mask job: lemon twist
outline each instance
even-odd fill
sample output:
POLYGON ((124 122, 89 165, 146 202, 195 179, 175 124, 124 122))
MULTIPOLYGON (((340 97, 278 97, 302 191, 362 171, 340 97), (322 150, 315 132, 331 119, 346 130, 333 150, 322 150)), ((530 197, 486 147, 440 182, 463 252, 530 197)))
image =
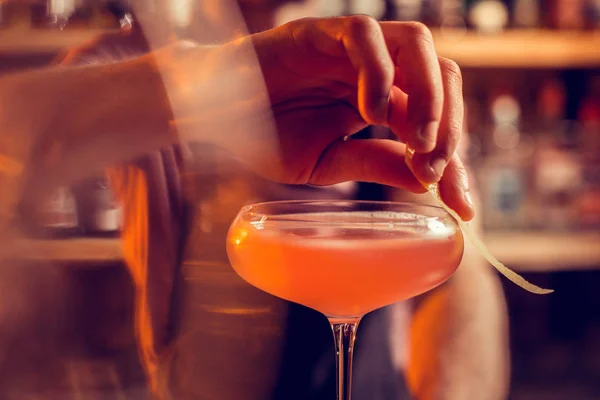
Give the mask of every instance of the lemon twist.
MULTIPOLYGON (((541 288, 527 281, 521 276, 507 267, 494 256, 467 223, 461 219, 459 215, 442 200, 437 183, 429 184, 425 184, 419 180, 425 189, 433 196, 437 203, 455 219, 464 233, 482 256, 503 275, 512 282, 518 286, 534 294, 548 294, 553 292, 553 290, 541 288)), ((414 150, 407 147, 405 155, 405 160, 410 170, 414 172, 412 165, 412 159, 414 154, 414 150)))

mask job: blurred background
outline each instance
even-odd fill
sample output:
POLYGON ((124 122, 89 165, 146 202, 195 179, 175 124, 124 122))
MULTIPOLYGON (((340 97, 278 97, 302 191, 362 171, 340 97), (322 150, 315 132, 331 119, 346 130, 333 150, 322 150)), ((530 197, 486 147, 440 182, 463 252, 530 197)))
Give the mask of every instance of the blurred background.
MULTIPOLYGON (((541 286, 557 290, 552 296, 534 296, 510 284, 505 284, 511 323, 512 371, 511 399, 600 399, 600 253, 600 0, 317 0, 305 1, 241 0, 245 13, 278 7, 276 24, 304 16, 327 16, 360 13, 387 20, 421 20, 432 29, 439 54, 455 60, 463 70, 469 140, 468 152, 482 198, 486 242, 499 259, 541 286)), ((105 180, 100 176, 71 187, 60 188, 43 200, 40 231, 32 240, 40 248, 37 257, 53 260, 59 274, 65 277, 65 292, 78 297, 78 304, 66 303, 60 305, 70 317, 64 334, 88 353, 113 354, 130 361, 119 364, 127 372, 107 374, 108 379, 142 373, 135 361, 131 321, 132 287, 122 266, 118 238, 120 211, 105 180)), ((128 28, 133 18, 126 0, 64 0, 30 1, 0 1, 0 74, 48 65, 67 49, 88 42, 103 33, 128 28)), ((172 13, 166 16, 183 32, 193 13, 193 0, 170 0, 172 13)), ((369 197, 383 197, 384 189, 369 187, 369 197)), ((82 367, 100 371, 105 365, 101 363, 82 367)))

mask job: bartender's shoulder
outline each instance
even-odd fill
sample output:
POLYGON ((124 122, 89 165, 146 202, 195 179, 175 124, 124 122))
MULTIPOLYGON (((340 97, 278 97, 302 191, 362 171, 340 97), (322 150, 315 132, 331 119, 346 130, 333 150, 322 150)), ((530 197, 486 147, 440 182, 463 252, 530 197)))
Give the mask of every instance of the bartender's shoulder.
POLYGON ((143 36, 134 31, 120 31, 118 32, 105 34, 98 37, 89 42, 77 47, 72 48, 57 57, 56 64, 67 65, 89 65, 102 63, 105 64, 139 56, 147 52, 147 44, 144 39, 143 36))

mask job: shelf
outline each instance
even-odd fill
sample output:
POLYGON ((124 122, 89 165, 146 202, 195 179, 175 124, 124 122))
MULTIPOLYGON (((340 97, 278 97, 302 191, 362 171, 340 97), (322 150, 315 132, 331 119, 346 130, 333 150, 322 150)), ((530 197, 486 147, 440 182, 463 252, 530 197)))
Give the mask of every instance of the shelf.
POLYGON ((111 32, 110 30, 90 29, 54 30, 50 29, 46 30, 42 29, 37 30, 27 29, 14 29, 0 30, 0 53, 18 55, 55 53, 65 49, 82 45, 95 39, 104 34, 111 32))
MULTIPOLYGON (((434 30, 435 45, 439 54, 454 60, 464 67, 517 68, 571 68, 575 67, 590 68, 600 67, 600 32, 574 32, 539 30, 518 30, 508 31, 498 34, 482 34, 470 31, 446 31, 434 30)), ((99 29, 35 30, 22 28, 0 30, 0 53, 21 54, 54 53, 66 48, 77 46, 92 40, 100 35, 112 31, 99 29)))
POLYGON ((455 60, 461 67, 510 68, 589 68, 600 67, 600 32, 574 32, 535 30, 515 30, 497 34, 480 34, 473 32, 434 31, 435 46, 440 55, 455 60))
POLYGON ((118 263, 123 261, 123 254, 120 240, 113 238, 75 238, 73 239, 41 240, 22 240, 17 245, 18 249, 13 251, 14 254, 20 254, 22 259, 28 261, 44 261, 56 263, 87 265, 96 265, 100 266, 104 264, 118 263))
POLYGON ((503 263, 520 272, 542 272, 572 270, 585 270, 600 269, 600 233, 593 232, 587 233, 559 233, 523 232, 517 233, 511 232, 501 233, 495 232, 486 234, 484 241, 494 255, 503 263))
MULTIPOLYGON (((511 232, 501 233, 495 232, 486 234, 484 240, 494 255, 504 263, 519 272, 543 272, 573 270, 585 270, 600 269, 600 233, 569 233, 511 232)), ((95 239, 79 238, 60 240, 29 240, 20 242, 18 252, 27 260, 87 265, 109 264, 122 261, 122 251, 119 239, 95 239)))

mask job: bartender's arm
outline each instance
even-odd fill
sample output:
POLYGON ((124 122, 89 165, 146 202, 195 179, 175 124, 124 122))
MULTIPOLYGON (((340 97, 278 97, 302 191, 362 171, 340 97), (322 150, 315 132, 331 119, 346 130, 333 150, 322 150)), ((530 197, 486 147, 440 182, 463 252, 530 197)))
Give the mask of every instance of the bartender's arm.
POLYGON ((5 172, 2 176, 19 173, 28 183, 28 194, 42 193, 57 184, 57 180, 71 181, 85 177, 106 165, 127 160, 173 142, 176 138, 168 126, 171 112, 162 82, 152 57, 143 57, 131 61, 96 67, 42 69, 35 71, 6 76, 0 80, 1 128, 1 151, 10 170, 5 172))
MULTIPOLYGON (((458 270, 445 284, 418 298, 413 304, 411 315, 406 319, 406 311, 397 305, 391 308, 393 330, 402 329, 402 323, 408 323, 410 327, 407 341, 392 331, 390 337, 397 367, 404 373, 411 392, 419 400, 502 400, 507 398, 509 374, 508 320, 503 290, 497 273, 480 255, 475 247, 465 237, 465 247, 463 259, 458 270)), ((401 199, 405 200, 409 195, 412 201, 431 201, 430 197, 418 198, 404 192, 401 199)), ((477 215, 470 225, 481 234, 480 220, 477 215)), ((472 195, 475 205, 479 203, 476 188, 472 186, 472 195)))

